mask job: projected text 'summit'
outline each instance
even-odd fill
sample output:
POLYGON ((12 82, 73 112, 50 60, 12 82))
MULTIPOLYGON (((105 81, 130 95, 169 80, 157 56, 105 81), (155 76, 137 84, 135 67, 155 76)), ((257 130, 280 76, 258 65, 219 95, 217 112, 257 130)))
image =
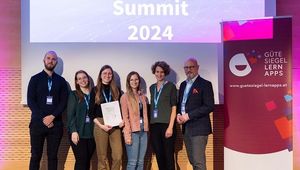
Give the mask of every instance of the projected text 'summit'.
POLYGON ((257 18, 264 17, 265 11, 265 1, 259 0, 234 0, 230 1, 226 0, 199 0, 195 1, 187 0, 169 0, 165 1, 145 0, 116 0, 112 1, 102 0, 83 1, 79 0, 46 0, 42 1, 38 0, 30 0, 30 42, 183 42, 187 43, 191 42, 210 43, 221 42, 220 22, 227 20, 235 20, 249 18, 257 18), (51 25, 51 29, 47 28, 51 25))

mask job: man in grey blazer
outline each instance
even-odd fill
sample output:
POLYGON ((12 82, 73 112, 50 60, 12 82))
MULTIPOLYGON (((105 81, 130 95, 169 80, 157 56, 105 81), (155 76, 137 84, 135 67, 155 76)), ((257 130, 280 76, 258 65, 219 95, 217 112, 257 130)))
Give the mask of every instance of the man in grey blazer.
POLYGON ((183 125, 182 129, 184 138, 185 146, 186 144, 188 158, 193 167, 193 170, 206 170, 206 160, 205 151, 208 139, 208 135, 212 133, 211 123, 209 115, 214 109, 214 97, 213 90, 211 82, 204 79, 200 77, 198 73, 199 67, 197 60, 193 58, 190 58, 185 61, 184 68, 185 73, 187 77, 187 80, 183 81, 180 86, 179 92, 178 109, 177 122, 183 125))

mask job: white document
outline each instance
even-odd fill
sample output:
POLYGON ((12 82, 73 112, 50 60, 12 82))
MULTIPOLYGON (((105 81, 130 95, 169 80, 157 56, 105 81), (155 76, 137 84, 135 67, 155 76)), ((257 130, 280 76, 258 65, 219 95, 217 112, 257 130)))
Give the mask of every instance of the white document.
POLYGON ((120 108, 119 102, 117 101, 112 101, 114 102, 105 103, 101 104, 101 106, 104 122, 105 125, 109 125, 114 127, 115 126, 119 126, 119 125, 122 121, 121 113, 120 108))

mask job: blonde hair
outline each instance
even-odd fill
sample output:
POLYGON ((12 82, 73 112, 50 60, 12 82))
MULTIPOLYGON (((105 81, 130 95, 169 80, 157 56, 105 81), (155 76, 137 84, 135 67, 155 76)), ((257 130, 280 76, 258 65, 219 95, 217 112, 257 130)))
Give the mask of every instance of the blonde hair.
POLYGON ((137 72, 133 71, 132 71, 127 75, 126 84, 126 90, 128 95, 128 99, 130 104, 132 107, 134 112, 138 112, 139 105, 139 101, 136 100, 135 94, 134 94, 132 89, 130 85, 130 80, 133 75, 136 75, 138 77, 139 83, 138 88, 137 86, 137 91, 141 90, 140 89, 140 76, 137 72))

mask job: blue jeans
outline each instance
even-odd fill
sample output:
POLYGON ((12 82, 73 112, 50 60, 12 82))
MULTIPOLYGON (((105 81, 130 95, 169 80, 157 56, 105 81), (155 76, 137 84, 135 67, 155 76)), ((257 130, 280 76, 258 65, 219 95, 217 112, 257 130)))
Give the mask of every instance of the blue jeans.
POLYGON ((130 135, 132 135, 132 143, 131 145, 127 145, 126 143, 126 148, 128 161, 127 166, 127 170, 143 170, 144 163, 144 159, 147 148, 148 137, 146 132, 142 130, 143 131, 135 132, 134 132, 130 135))

